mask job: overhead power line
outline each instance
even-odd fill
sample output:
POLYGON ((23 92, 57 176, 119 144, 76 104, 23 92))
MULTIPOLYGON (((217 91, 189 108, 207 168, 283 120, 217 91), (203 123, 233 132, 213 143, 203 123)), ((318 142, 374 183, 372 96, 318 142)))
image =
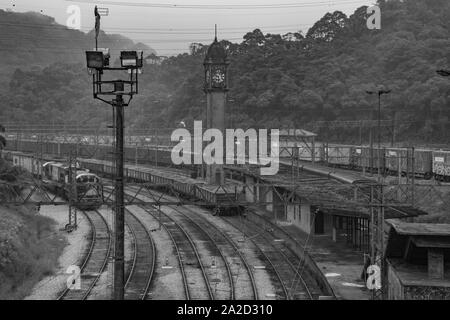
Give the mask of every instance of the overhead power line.
MULTIPOLYGON (((188 33, 197 34, 196 31, 206 31, 198 34, 211 34, 211 28, 141 28, 120 28, 108 27, 106 28, 102 28, 102 31, 106 32, 110 32, 145 33, 158 33, 158 32, 170 34, 171 33, 175 33, 179 34, 188 33)), ((221 28, 221 32, 225 31, 248 32, 252 31, 255 29, 294 29, 300 27, 309 26, 313 24, 312 22, 308 24, 296 24, 288 25, 266 26, 245 26, 237 27, 221 28)), ((51 25, 47 24, 31 23, 0 22, 0 26, 22 27, 29 28, 47 28, 53 30, 57 29, 64 30, 74 30, 62 25, 57 24, 51 25)), ((82 27, 81 29, 85 31, 90 31, 94 29, 92 28, 82 27)))
POLYGON ((117 6, 136 7, 161 8, 174 9, 190 9, 223 10, 242 10, 265 9, 286 9, 310 7, 316 7, 333 6, 347 4, 361 3, 361 1, 349 0, 337 1, 339 0, 329 1, 301 2, 297 3, 269 4, 232 4, 228 5, 216 4, 179 4, 171 3, 173 4, 155 3, 134 2, 104 1, 80 0, 65 0, 68 2, 89 3, 93 4, 117 6))

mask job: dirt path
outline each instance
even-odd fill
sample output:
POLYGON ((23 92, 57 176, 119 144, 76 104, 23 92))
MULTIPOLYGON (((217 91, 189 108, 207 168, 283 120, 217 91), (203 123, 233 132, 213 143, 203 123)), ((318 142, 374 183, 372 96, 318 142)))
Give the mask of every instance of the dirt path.
POLYGON ((42 206, 39 214, 53 219, 56 223, 54 232, 64 236, 68 243, 58 260, 59 266, 55 274, 46 277, 36 284, 26 299, 31 300, 52 300, 57 299, 59 293, 66 288, 66 281, 68 276, 65 272, 70 265, 80 265, 83 257, 88 249, 89 241, 90 227, 89 223, 82 213, 78 213, 78 228, 70 233, 59 230, 64 228, 68 221, 68 206, 42 206))

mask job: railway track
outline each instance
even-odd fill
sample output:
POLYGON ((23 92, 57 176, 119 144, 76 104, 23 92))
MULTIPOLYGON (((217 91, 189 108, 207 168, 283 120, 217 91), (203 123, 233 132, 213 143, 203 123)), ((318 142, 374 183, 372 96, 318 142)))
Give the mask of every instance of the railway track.
POLYGON ((111 234, 107 223, 103 216, 96 210, 87 212, 83 211, 83 213, 90 223, 91 229, 91 237, 89 249, 80 268, 81 289, 77 290, 72 290, 67 288, 62 292, 58 298, 58 300, 86 300, 90 294, 107 265, 112 243, 111 234))
POLYGON ((167 215, 163 214, 159 215, 155 208, 147 208, 140 206, 140 208, 154 217, 155 219, 160 220, 162 227, 164 228, 171 238, 179 259, 180 267, 183 277, 184 288, 187 300, 202 300, 213 299, 215 298, 211 284, 204 265, 200 257, 197 247, 188 232, 179 224, 167 215))
POLYGON ((127 278, 125 286, 125 300, 142 300, 146 299, 154 273, 156 258, 156 251, 154 243, 146 228, 134 214, 125 208, 125 222, 128 226, 134 240, 134 249, 133 260, 131 265, 131 269, 127 278))
POLYGON ((302 273, 303 267, 302 261, 294 254, 280 241, 275 241, 266 236, 267 231, 255 225, 250 226, 241 220, 239 224, 231 221, 237 218, 222 218, 226 222, 243 233, 249 240, 253 242, 275 271, 282 285, 283 294, 286 299, 312 299, 316 296, 320 296, 320 292, 314 292, 311 290, 312 284, 308 284, 302 273))
MULTIPOLYGON (((182 209, 176 206, 166 206, 179 214, 178 216, 183 224, 192 224, 200 232, 204 234, 209 241, 215 245, 217 254, 224 263, 230 283, 230 295, 229 299, 233 300, 237 298, 250 300, 249 299, 259 300, 258 290, 252 269, 243 254, 232 239, 222 230, 207 220, 201 217, 195 212, 185 205, 182 209), (247 282, 251 284, 251 293, 245 295, 240 292, 244 290, 240 290, 238 298, 236 294, 236 284, 234 279, 242 276, 240 270, 242 265, 244 267, 247 277, 240 281, 244 283, 247 282), (235 263, 236 260, 240 260, 238 264, 235 263), (227 262, 227 257, 231 261, 227 262)), ((154 191, 160 197, 167 197, 167 196, 159 192, 154 191)))
MULTIPOLYGON (((182 211, 178 207, 169 206, 176 211, 191 223, 195 224, 200 229, 207 234, 210 240, 213 241, 220 250, 220 254, 223 260, 226 261, 226 257, 231 257, 231 259, 237 258, 244 267, 248 276, 248 280, 251 284, 252 297, 243 297, 241 298, 258 300, 259 299, 257 287, 255 279, 252 270, 243 254, 236 245, 234 241, 224 232, 219 228, 200 216, 195 212, 186 206, 184 206, 182 211), (222 253, 226 251, 226 255, 222 253)), ((230 279, 236 278, 241 275, 239 274, 240 265, 233 273, 229 264, 226 264, 227 269, 230 279)), ((233 280, 231 280, 232 289, 230 299, 233 300, 236 298, 235 288, 235 284, 233 280)), ((247 281, 245 279, 241 281, 247 281)))

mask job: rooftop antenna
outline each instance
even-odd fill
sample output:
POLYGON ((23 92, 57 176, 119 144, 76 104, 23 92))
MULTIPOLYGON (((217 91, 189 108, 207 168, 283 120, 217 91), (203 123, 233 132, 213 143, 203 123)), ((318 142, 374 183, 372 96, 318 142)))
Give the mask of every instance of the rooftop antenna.
POLYGON ((215 40, 217 43, 217 24, 215 24, 215 40))

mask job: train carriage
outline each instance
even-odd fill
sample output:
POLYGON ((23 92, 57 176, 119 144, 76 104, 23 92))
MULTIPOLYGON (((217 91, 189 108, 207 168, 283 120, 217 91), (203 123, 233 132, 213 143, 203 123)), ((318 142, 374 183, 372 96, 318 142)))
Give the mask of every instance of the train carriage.
POLYGON ((35 176, 40 177, 42 176, 42 164, 40 160, 31 155, 19 152, 13 152, 12 154, 11 152, 9 157, 13 164, 13 165, 18 166, 23 168, 35 176))
POLYGON ((433 175, 433 173, 432 158, 433 158, 431 150, 419 149, 415 149, 414 152, 414 166, 413 170, 416 176, 421 177, 426 179, 430 179, 433 175))
MULTIPOLYGON (((21 167, 42 180, 45 186, 49 191, 57 194, 67 199, 70 193, 69 186, 69 167, 60 159, 37 159, 33 154, 29 154, 18 152, 10 152, 12 163, 17 166, 21 167)), ((85 170, 78 168, 76 173, 77 193, 79 198, 77 206, 83 210, 97 208, 103 203, 103 190, 101 181, 99 177, 85 170)))
POLYGON ((355 168, 362 170, 373 172, 377 172, 379 166, 381 172, 385 172, 386 165, 385 158, 385 153, 383 149, 379 149, 376 147, 371 148, 368 146, 356 146, 354 149, 352 162, 355 168))
POLYGON ((414 160, 412 154, 412 150, 405 148, 386 148, 385 154, 386 162, 386 169, 389 174, 396 175, 400 174, 403 175, 414 172, 415 176, 420 177, 427 179, 432 178, 432 152, 428 150, 420 149, 414 149, 414 160))
POLYGON ((450 151, 433 151, 432 154, 432 168, 434 176, 436 180, 450 182, 450 151))
POLYGON ((353 166, 353 159, 354 147, 349 145, 345 145, 329 144, 330 145, 325 145, 320 149, 321 153, 320 159, 326 163, 336 166, 349 168, 353 166))

